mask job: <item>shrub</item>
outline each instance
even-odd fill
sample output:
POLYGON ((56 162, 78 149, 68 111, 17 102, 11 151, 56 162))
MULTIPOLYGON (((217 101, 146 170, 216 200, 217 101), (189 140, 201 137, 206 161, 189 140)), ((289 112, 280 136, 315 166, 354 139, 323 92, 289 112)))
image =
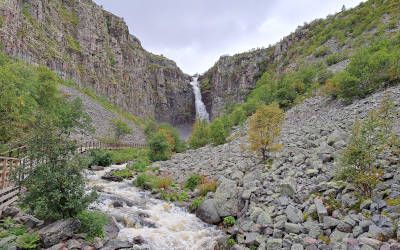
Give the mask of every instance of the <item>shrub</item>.
POLYGON ((190 176, 185 183, 184 187, 193 191, 201 182, 202 178, 203 177, 197 174, 194 174, 190 176))
POLYGON ((215 192, 217 188, 217 182, 214 180, 209 179, 205 177, 204 176, 202 182, 199 187, 199 192, 201 196, 206 196, 208 192, 215 192))
POLYGON ((109 152, 101 150, 93 150, 90 155, 92 159, 92 161, 91 165, 94 165, 106 167, 111 165, 113 163, 111 155, 109 152))
POLYGON ((166 189, 170 187, 173 183, 173 182, 172 178, 168 176, 158 177, 156 176, 153 180, 153 187, 159 189, 166 189))
POLYGON ((80 232, 85 233, 86 235, 86 240, 91 241, 96 237, 103 238, 105 237, 105 231, 104 226, 108 223, 108 219, 107 216, 102 213, 94 211, 81 211, 83 212, 79 213, 77 217, 81 223, 80 232))
POLYGON ((236 241, 233 237, 229 237, 227 240, 227 244, 229 247, 233 247, 236 243, 236 241))
POLYGON ((125 169, 113 171, 112 174, 112 175, 116 177, 120 177, 124 179, 128 179, 133 177, 133 175, 131 171, 127 168, 125 168, 125 169))
POLYGON ((226 142, 226 138, 227 138, 229 134, 229 130, 228 129, 225 125, 223 120, 221 118, 217 118, 210 124, 209 129, 209 133, 211 141, 214 145, 218 145, 223 144, 226 142))
POLYGON ((389 147, 388 142, 394 134, 392 132, 394 107, 392 102, 388 100, 384 100, 378 109, 370 111, 367 117, 361 122, 356 120, 349 142, 343 152, 340 161, 340 165, 337 170, 336 177, 341 180, 347 181, 355 185, 363 195, 370 196, 374 187, 379 183, 382 171, 378 169, 377 160, 379 154, 389 147))
POLYGON ((256 151, 261 153, 263 160, 267 160, 269 152, 274 151, 280 148, 280 145, 274 144, 275 141, 280 134, 281 128, 282 123, 284 118, 284 114, 282 110, 275 104, 260 107, 256 112, 250 119, 249 124, 249 129, 248 133, 251 150, 256 151))
POLYGON ((152 188, 152 186, 151 181, 152 177, 145 173, 141 173, 143 174, 138 175, 135 180, 134 183, 135 186, 142 188, 146 190, 151 190, 152 188))
POLYGON ((130 169, 133 170, 140 172, 144 172, 149 164, 150 164, 149 161, 145 160, 140 160, 136 162, 135 162, 127 167, 130 169))
POLYGON ((112 121, 112 122, 114 129, 114 133, 116 141, 120 141, 121 138, 126 135, 132 133, 132 129, 126 123, 120 119, 116 119, 112 121))
POLYGON ((196 120, 195 124, 193 126, 193 131, 191 136, 189 139, 189 144, 191 147, 196 149, 205 146, 209 141, 209 133, 210 133, 209 129, 208 122, 203 120, 196 120))
POLYGON ((316 50, 314 54, 316 58, 317 57, 322 57, 327 55, 331 52, 330 51, 326 46, 322 46, 320 47, 316 50))
POLYGON ((327 56, 326 58, 326 62, 328 66, 330 66, 338 63, 343 61, 347 59, 347 56, 345 54, 341 53, 334 53, 332 54, 327 56))
POLYGON ((204 197, 198 197, 196 198, 195 198, 189 206, 190 211, 196 211, 200 206, 203 202, 204 201, 204 197))
POLYGON ((38 244, 40 239, 39 234, 35 232, 36 233, 25 233, 21 235, 17 238, 16 244, 19 249, 37 249, 38 244))
POLYGON ((234 225, 236 222, 235 218, 232 216, 226 216, 228 217, 224 217, 223 222, 224 225, 229 227, 234 225))
POLYGON ((233 111, 231 115, 231 120, 233 125, 239 125, 246 121, 247 117, 247 113, 246 112, 242 106, 237 106, 233 111))
POLYGON ((148 142, 149 146, 149 159, 152 161, 160 161, 167 160, 171 157, 172 151, 171 153, 171 148, 166 137, 163 133, 157 132, 155 135, 150 138, 148 142))

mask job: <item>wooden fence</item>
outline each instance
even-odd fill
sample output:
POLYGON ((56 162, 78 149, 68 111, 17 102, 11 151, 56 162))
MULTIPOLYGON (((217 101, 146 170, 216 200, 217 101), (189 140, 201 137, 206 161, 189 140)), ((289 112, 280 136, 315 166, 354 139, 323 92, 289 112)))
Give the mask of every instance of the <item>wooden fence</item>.
MULTIPOLYGON (((13 169, 23 164, 24 164, 22 156, 27 150, 27 146, 22 146, 0 154, 0 217, 3 210, 18 199, 18 195, 21 189, 15 185, 11 181, 11 174, 13 169)), ((103 143, 95 141, 90 141, 88 142, 80 143, 80 145, 77 149, 77 152, 81 154, 87 152, 91 150, 99 149, 114 150, 128 148, 144 148, 148 145, 144 144, 133 143, 129 144, 120 144, 122 143, 111 144, 103 143)))

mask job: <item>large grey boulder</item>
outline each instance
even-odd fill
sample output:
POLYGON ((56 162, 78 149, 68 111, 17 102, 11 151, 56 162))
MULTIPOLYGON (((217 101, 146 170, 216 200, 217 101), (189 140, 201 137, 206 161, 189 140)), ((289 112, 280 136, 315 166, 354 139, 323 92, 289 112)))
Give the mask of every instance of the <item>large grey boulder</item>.
POLYGON ((218 224, 220 221, 221 223, 221 218, 218 213, 217 209, 215 205, 215 201, 212 199, 208 199, 204 201, 197 210, 195 215, 205 222, 211 224, 218 224))
POLYGON ((277 250, 282 249, 282 243, 283 243, 282 239, 270 238, 269 240, 268 238, 267 245, 267 250, 277 250))
POLYGON ((285 212, 288 220, 293 223, 302 223, 303 221, 303 214, 301 210, 291 205, 290 205, 286 208, 285 212))
POLYGON ((296 181, 292 178, 287 178, 281 183, 280 187, 280 191, 282 195, 286 195, 293 198, 295 196, 296 192, 296 181))
POLYGON ((239 211, 239 200, 238 193, 239 195, 238 188, 236 182, 225 178, 222 178, 221 184, 218 187, 216 191, 214 196, 215 206, 219 215, 219 216, 224 217, 232 215, 237 215, 239 211))
POLYGON ((60 242, 72 237, 74 233, 75 232, 80 228, 81 224, 79 220, 70 218, 70 219, 63 220, 57 221, 45 227, 38 231, 40 237, 44 247, 48 248, 60 242))

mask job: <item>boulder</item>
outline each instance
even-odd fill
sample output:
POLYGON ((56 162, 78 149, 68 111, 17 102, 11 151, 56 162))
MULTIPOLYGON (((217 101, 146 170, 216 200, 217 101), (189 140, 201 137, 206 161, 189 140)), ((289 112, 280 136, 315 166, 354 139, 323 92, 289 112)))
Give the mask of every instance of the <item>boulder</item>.
POLYGON ((215 201, 212 199, 208 199, 204 201, 197 210, 195 215, 205 222, 211 224, 219 224, 217 223, 221 222, 221 218, 219 214, 215 205, 215 201))
POLYGON ((74 239, 71 239, 67 241, 68 250, 69 249, 81 249, 82 245, 81 244, 78 240, 74 239))
POLYGON ((107 172, 105 175, 104 174, 101 178, 105 180, 116 182, 122 182, 123 180, 123 178, 118 176, 114 176, 112 171, 110 171, 111 172, 107 172))
POLYGON ((327 209, 326 208, 323 203, 321 199, 317 198, 314 199, 314 204, 316 208, 317 213, 319 218, 319 221, 322 222, 324 217, 328 215, 327 209))
POLYGON ((282 239, 269 238, 267 242, 266 247, 267 250, 278 250, 282 249, 282 243, 283 243, 282 239))
POLYGON ((126 249, 131 249, 133 247, 133 243, 127 242, 129 241, 114 240, 110 240, 101 248, 99 249, 104 250, 109 250, 126 249))
POLYGON ((57 244, 51 247, 46 249, 47 250, 67 250, 69 249, 65 243, 61 243, 57 244))
POLYGON ((107 240, 114 239, 118 236, 119 231, 119 227, 117 222, 115 218, 113 217, 112 217, 107 221, 109 221, 107 225, 105 225, 105 231, 106 235, 105 239, 107 240))
POLYGON ((70 219, 63 220, 57 221, 43 228, 38 231, 40 238, 44 247, 48 248, 60 242, 72 237, 75 231, 79 229, 81 224, 79 220, 70 218, 70 219))
POLYGON ((303 221, 303 214, 301 210, 291 205, 290 205, 286 208, 285 212, 288 220, 293 223, 302 223, 303 221))
POLYGON ((23 224, 29 228, 34 228, 42 226, 44 222, 43 221, 38 219, 31 215, 26 214, 16 218, 15 220, 19 223, 23 224))
POLYGON ((239 200, 238 193, 239 195, 238 188, 236 182, 225 178, 223 178, 215 193, 214 198, 215 205, 218 215, 222 217, 231 216, 229 215, 235 216, 238 214, 239 210, 239 200))
POLYGON ((296 192, 296 184, 295 180, 291 178, 287 178, 281 183, 280 187, 280 191, 282 195, 285 195, 293 198, 295 196, 296 192))

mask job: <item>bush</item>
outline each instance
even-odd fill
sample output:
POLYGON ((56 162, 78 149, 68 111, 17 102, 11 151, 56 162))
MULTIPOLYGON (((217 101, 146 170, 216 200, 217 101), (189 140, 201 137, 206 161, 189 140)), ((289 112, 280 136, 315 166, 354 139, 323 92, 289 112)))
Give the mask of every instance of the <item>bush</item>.
POLYGON ((192 148, 196 149, 204 146, 208 144, 209 140, 209 132, 210 134, 208 123, 207 121, 197 120, 193 126, 193 129, 191 137, 189 139, 189 144, 192 148))
POLYGON ((378 167, 377 159, 380 153, 389 148, 388 142, 393 135, 392 129, 394 113, 394 106, 392 102, 388 100, 384 100, 379 108, 370 112, 363 122, 356 121, 349 142, 344 150, 340 159, 340 164, 337 170, 336 177, 337 179, 346 181, 355 185, 363 195, 371 196, 373 188, 379 183, 382 172, 378 167))
POLYGON ((223 144, 226 142, 226 138, 228 137, 229 133, 229 128, 226 126, 225 126, 224 122, 225 121, 220 118, 217 118, 210 124, 209 129, 209 133, 211 141, 214 145, 218 145, 223 144))
POLYGON ((204 197, 198 197, 196 198, 195 198, 189 206, 190 211, 196 211, 200 206, 203 202, 204 201, 204 197))
POLYGON ((345 54, 341 53, 334 53, 326 57, 326 62, 328 66, 330 66, 338 63, 343 61, 347 59, 347 56, 345 54))
POLYGON ((112 150, 108 150, 104 151, 106 153, 110 155, 112 160, 112 163, 119 164, 124 163, 130 161, 139 161, 148 162, 148 150, 146 149, 129 148, 125 148, 125 149, 112 150))
POLYGON ((160 189, 166 189, 170 187, 173 183, 172 177, 166 176, 161 177, 155 176, 155 178, 153 178, 153 182, 152 184, 153 188, 160 189))
POLYGON ((125 169, 113 171, 112 174, 113 176, 118 177, 125 179, 128 179, 133 177, 132 171, 127 168, 125 168, 125 169))
POLYGON ((203 177, 202 182, 199 187, 199 192, 201 196, 206 196, 208 192, 215 192, 217 188, 217 182, 214 180, 209 179, 205 177, 203 177))
POLYGON ((114 133, 116 141, 120 141, 122 137, 128 134, 132 133, 132 129, 126 123, 120 119, 116 119, 112 121, 114 128, 114 133))
POLYGON ((185 183, 184 187, 193 191, 201 182, 202 178, 203 177, 197 174, 194 174, 190 176, 185 183))
POLYGON ((231 115, 231 118, 232 124, 236 126, 237 125, 243 124, 246 120, 247 118, 247 114, 243 107, 241 106, 237 106, 233 111, 231 115))
POLYGON ((233 226, 236 222, 235 218, 232 216, 226 216, 228 217, 224 217, 223 222, 224 225, 229 227, 233 226))
POLYGON ((315 54, 315 57, 322 57, 327 55, 331 52, 330 51, 326 46, 322 46, 320 47, 316 50, 314 54, 315 54))
POLYGON ((36 233, 25 233, 21 235, 17 238, 16 244, 19 249, 37 249, 40 238, 39 234, 35 232, 36 233))
POLYGON ((109 152, 101 150, 93 150, 90 155, 92 159, 91 165, 94 165, 106 167, 111 165, 113 163, 111 155, 109 152))
POLYGON ((149 159, 152 161, 161 161, 168 160, 171 156, 172 152, 171 151, 171 147, 166 136, 163 133, 159 132, 157 133, 148 140, 149 148, 149 159))
POLYGON ((86 234, 86 240, 91 241, 96 237, 103 238, 105 237, 105 231, 104 226, 108 223, 108 219, 107 216, 102 213, 94 211, 81 211, 83 212, 79 213, 77 217, 81 223, 80 232, 86 234))
POLYGON ((135 186, 142 188, 146 190, 150 190, 152 189, 152 185, 151 181, 153 177, 145 173, 141 173, 143 174, 138 175, 135 180, 134 183, 135 186))
POLYGON ((148 160, 140 160, 136 162, 135 162, 132 164, 128 166, 128 169, 134 170, 139 172, 143 172, 147 169, 147 165, 148 167, 150 163, 148 160))
POLYGON ((280 147, 280 145, 274 143, 278 136, 280 135, 281 127, 284 117, 284 113, 275 103, 270 105, 262 106, 256 112, 250 119, 249 124, 249 129, 248 133, 251 150, 261 153, 263 160, 267 160, 269 152, 278 150, 280 147))

